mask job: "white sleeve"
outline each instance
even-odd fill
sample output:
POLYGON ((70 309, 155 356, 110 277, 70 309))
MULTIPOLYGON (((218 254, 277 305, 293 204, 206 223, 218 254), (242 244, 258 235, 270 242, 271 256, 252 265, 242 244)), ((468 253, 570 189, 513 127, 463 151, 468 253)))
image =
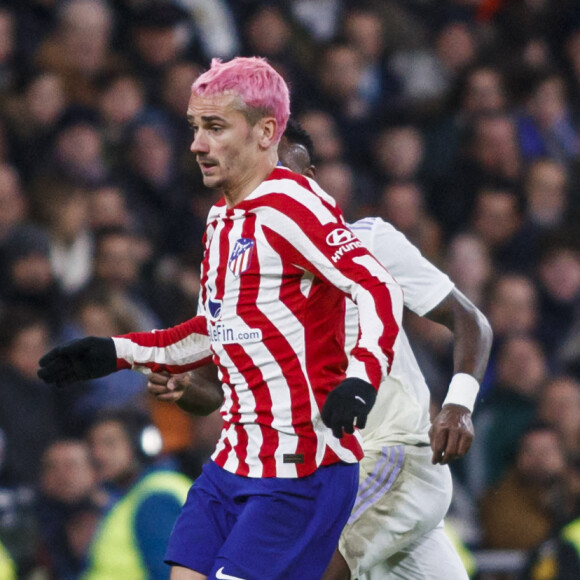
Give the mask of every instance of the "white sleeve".
POLYGON ((420 316, 423 316, 437 306, 454 288, 454 284, 448 276, 423 257, 420 251, 399 231, 390 224, 379 218, 366 218, 349 225, 351 229, 385 268, 389 271, 403 289, 405 306, 420 316))

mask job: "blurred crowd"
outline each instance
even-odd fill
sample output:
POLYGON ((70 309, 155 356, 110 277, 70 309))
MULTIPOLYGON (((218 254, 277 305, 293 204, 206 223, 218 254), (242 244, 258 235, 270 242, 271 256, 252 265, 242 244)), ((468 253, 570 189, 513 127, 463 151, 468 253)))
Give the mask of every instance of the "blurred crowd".
MULTIPOLYGON (((456 492, 450 520, 470 547, 532 550, 580 515, 580 6, 576 0, 26 0, 0 0, 0 457, 0 537, 24 579, 41 570, 45 579, 78 579, 97 522, 111 496, 90 461, 90 426, 108 409, 137 408, 160 430, 164 443, 159 462, 194 479, 210 453, 220 427, 219 415, 195 419, 147 396, 143 377, 128 371, 63 389, 50 389, 36 378, 37 360, 55 343, 86 335, 104 336, 171 326, 189 318, 196 312, 202 232, 215 193, 205 189, 189 148, 191 137, 185 116, 191 83, 215 56, 264 55, 283 75, 291 87, 292 113, 313 138, 318 183, 337 198, 348 220, 378 214, 399 229, 487 315, 495 332, 492 355, 474 415, 476 441, 467 459, 453 466, 456 492), (56 456, 69 453, 82 468, 62 470, 64 480, 50 483, 56 456)), ((418 359, 431 387, 434 409, 442 401, 452 370, 450 333, 440 325, 409 315, 405 321, 418 359)))

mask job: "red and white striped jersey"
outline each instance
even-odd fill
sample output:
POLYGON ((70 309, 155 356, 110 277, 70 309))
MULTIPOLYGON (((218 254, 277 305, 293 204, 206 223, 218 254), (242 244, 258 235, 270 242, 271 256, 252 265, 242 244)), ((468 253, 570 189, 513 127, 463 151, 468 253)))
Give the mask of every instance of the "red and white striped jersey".
POLYGON ((232 209, 222 201, 210 209, 204 241, 205 251, 202 267, 201 315, 173 329, 115 337, 120 368, 171 370, 191 368, 208 360, 207 338, 224 387, 224 401, 221 411, 225 426, 212 458, 232 473, 252 477, 301 477, 312 473, 318 466, 338 461, 355 462, 362 457, 359 432, 336 439, 322 421, 319 412, 329 392, 347 376, 362 378, 377 387, 390 367, 397 344, 402 315, 402 290, 349 229, 333 199, 319 188, 315 182, 279 167, 256 189, 232 209), (359 338, 347 361, 344 349, 345 293, 357 304, 359 313, 359 338))

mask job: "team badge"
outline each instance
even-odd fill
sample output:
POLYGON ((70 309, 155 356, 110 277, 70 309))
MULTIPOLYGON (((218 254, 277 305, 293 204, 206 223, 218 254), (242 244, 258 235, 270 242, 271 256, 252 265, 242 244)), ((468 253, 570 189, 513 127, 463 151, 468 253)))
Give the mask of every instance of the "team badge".
POLYGON ((255 245, 255 241, 249 238, 241 238, 236 241, 229 259, 228 265, 230 269, 236 277, 243 273, 250 267, 252 254, 255 245))

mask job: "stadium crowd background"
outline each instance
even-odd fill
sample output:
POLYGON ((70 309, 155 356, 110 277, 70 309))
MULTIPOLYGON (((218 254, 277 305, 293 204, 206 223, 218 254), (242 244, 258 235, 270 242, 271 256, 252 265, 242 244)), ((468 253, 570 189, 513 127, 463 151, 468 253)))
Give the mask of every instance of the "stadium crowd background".
MULTIPOLYGON (((574 0, 301 0, 273 2, 246 0, 29 0, 0 1, 0 436, 3 460, 0 476, 0 537, 26 572, 38 567, 36 502, 46 446, 57 437, 82 438, 93 416, 107 406, 144 408, 164 435, 164 454, 178 469, 195 478, 218 436, 218 415, 194 419, 145 395, 143 377, 127 372, 57 391, 36 379, 37 361, 52 345, 84 334, 104 336, 170 326, 191 317, 196 305, 201 238, 207 212, 216 195, 204 188, 189 146, 191 138, 185 118, 190 85, 214 56, 263 55, 281 72, 291 87, 293 113, 313 138, 318 183, 337 198, 349 220, 378 214, 404 232, 489 318, 495 334, 492 355, 475 412, 476 442, 467 459, 453 466, 456 490, 451 519, 469 547, 531 550, 565 522, 580 515, 580 69, 580 6, 574 0)), ((450 333, 440 325, 408 315, 406 322, 415 352, 432 389, 434 409, 441 402, 452 371, 450 333)), ((50 569, 50 558, 43 554, 43 569, 50 569)))

